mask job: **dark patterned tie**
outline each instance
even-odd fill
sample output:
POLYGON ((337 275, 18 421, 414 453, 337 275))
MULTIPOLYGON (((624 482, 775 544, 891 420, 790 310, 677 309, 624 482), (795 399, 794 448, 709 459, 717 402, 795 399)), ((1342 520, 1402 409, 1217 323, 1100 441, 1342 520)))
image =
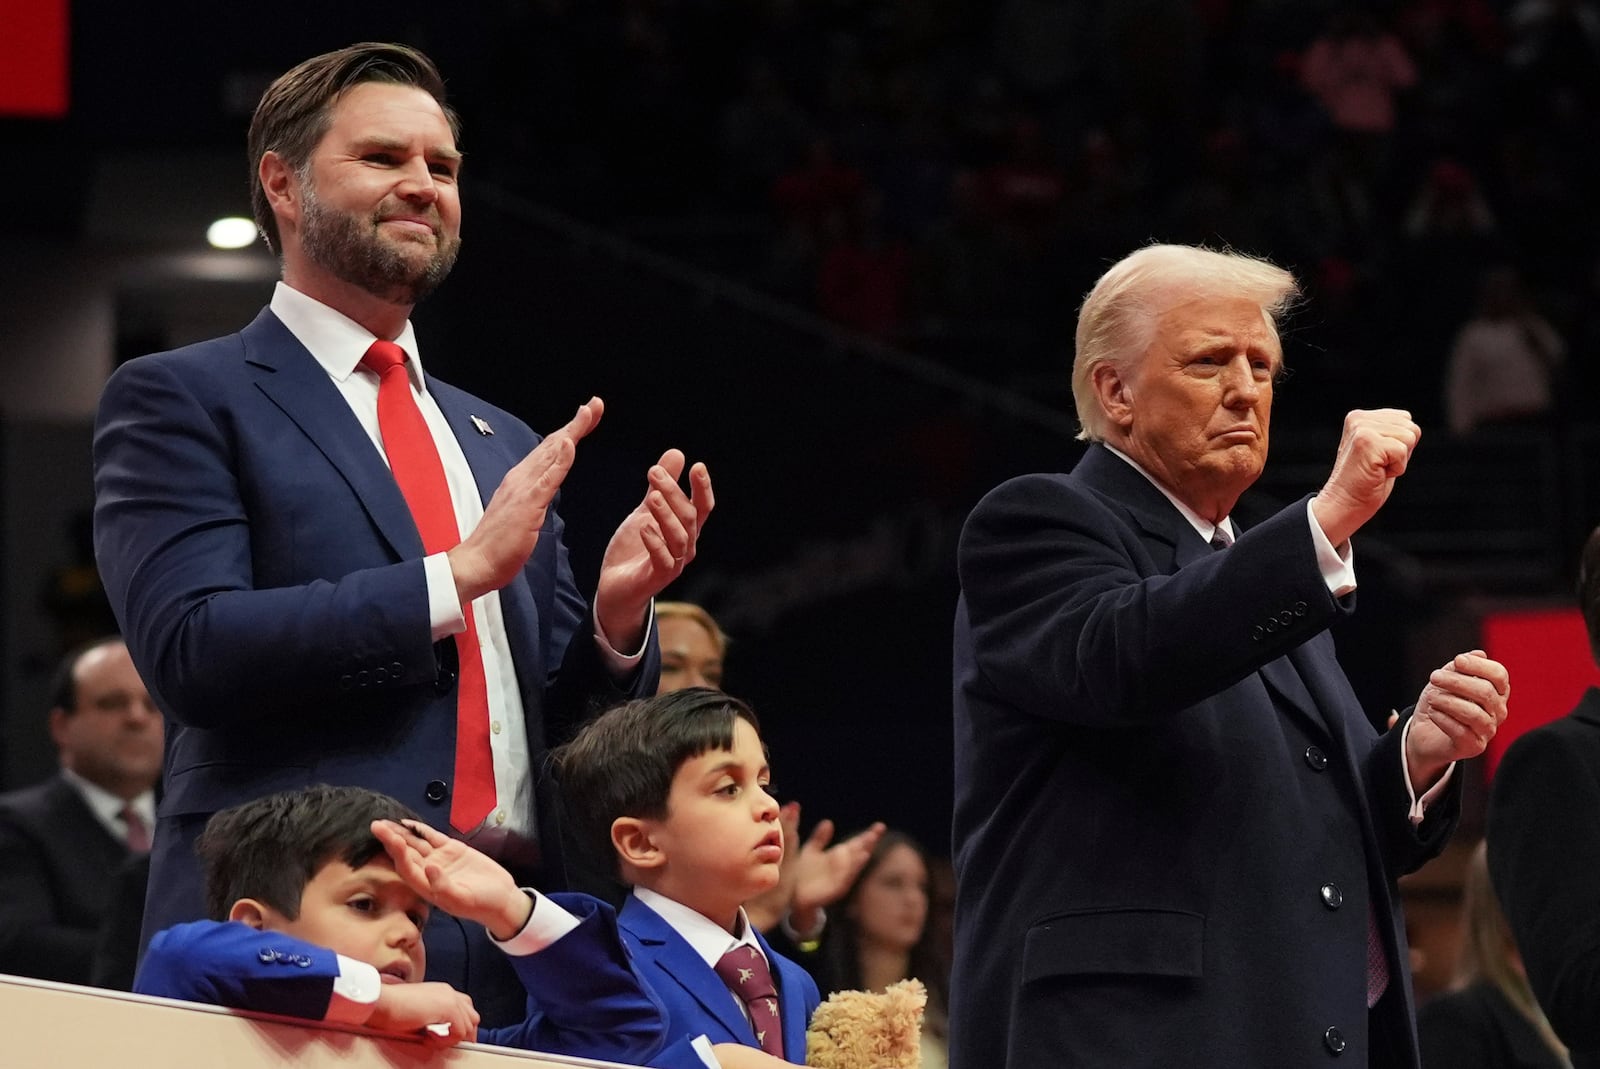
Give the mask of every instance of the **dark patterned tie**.
POLYGON ((746 944, 724 954, 714 967, 717 974, 746 1007, 758 1043, 765 1052, 783 1059, 783 1043, 777 996, 768 963, 756 947, 746 944))

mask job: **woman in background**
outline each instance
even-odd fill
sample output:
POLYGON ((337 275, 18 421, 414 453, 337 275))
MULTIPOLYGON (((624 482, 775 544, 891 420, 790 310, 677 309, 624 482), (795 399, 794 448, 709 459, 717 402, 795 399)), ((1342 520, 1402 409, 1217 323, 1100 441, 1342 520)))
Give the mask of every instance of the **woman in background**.
POLYGON ((914 977, 927 987, 928 1000, 922 1033, 922 1069, 946 1069, 948 967, 938 956, 929 917, 929 869, 925 852, 908 835, 891 829, 883 835, 852 888, 831 911, 819 949, 801 959, 810 968, 824 994, 841 990, 882 991, 888 984, 914 977))
POLYGON ((1489 880, 1485 844, 1481 841, 1470 857, 1464 876, 1462 942, 1451 990, 1424 1005, 1418 1013, 1418 1029, 1423 1069, 1572 1069, 1567 1054, 1538 1007, 1526 979, 1522 962, 1489 880))

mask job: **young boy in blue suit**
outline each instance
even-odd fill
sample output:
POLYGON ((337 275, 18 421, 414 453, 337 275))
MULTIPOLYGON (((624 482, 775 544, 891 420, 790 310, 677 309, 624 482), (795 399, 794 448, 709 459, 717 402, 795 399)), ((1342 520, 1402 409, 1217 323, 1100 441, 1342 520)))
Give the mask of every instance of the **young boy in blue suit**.
POLYGON ((707 1036, 721 1069, 748 1069, 804 1062, 806 1026, 820 999, 816 984, 801 967, 775 953, 748 921, 741 904, 776 884, 784 849, 777 803, 769 792, 769 768, 755 715, 744 703, 715 690, 692 688, 627 703, 603 713, 556 753, 557 773, 574 833, 593 860, 608 865, 632 890, 618 915, 622 937, 640 971, 667 1009, 667 1048, 652 1065, 668 1065, 695 1036, 707 1036), (776 993, 749 1006, 732 989, 769 970, 776 993), (737 965, 726 983, 716 968, 725 954, 737 965))
POLYGON ((421 823, 411 811, 387 795, 359 788, 318 786, 257 799, 216 814, 196 845, 204 866, 208 920, 176 925, 156 935, 134 981, 136 992, 317 1020, 359 1024, 384 1032, 419 1035, 438 1047, 467 1040, 639 1065, 656 1056, 664 1044, 663 1010, 628 962, 610 907, 585 895, 545 895, 519 888, 503 868, 476 850, 421 823), (482 925, 510 960, 528 993, 528 1014, 518 1025, 482 1031, 470 997, 444 983, 422 982, 427 958, 421 935, 431 904, 482 925))

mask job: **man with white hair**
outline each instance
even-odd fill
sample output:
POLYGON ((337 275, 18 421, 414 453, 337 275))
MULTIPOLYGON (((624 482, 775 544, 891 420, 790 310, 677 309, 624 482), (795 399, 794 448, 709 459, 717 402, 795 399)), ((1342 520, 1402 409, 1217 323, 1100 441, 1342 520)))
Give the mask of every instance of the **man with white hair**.
POLYGON ((1506 670, 1474 650, 1433 673, 1415 705, 1384 733, 1364 713, 1336 661, 1329 625, 1353 607, 1352 537, 1384 504, 1420 437, 1405 411, 1351 411, 1327 482, 1318 492, 1250 525, 1234 508, 1265 465, 1274 384, 1283 366, 1277 320, 1298 292, 1292 275, 1262 260, 1199 248, 1154 245, 1135 252, 1105 272, 1080 309, 1072 382, 1087 453, 1070 474, 1033 474, 1007 481, 978 504, 961 535, 954 659, 956 932, 950 1028, 952 1069, 1037 1066, 1201 1067, 1417 1066, 1405 937, 1395 880, 1441 849, 1458 814, 1460 781, 1452 762, 1479 754, 1506 713, 1506 670))

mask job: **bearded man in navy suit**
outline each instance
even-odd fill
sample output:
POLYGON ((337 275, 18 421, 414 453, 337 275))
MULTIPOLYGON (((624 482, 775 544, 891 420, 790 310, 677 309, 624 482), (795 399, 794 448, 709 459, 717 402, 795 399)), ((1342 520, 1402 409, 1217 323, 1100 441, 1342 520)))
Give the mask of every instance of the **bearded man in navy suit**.
MULTIPOLYGON (((267 309, 239 333, 129 362, 113 375, 102 397, 95 439, 96 557, 135 661, 171 725, 144 932, 203 916, 194 840, 213 812, 258 796, 320 782, 381 790, 443 826, 456 788, 457 694, 462 658, 480 651, 494 781, 487 815, 456 832, 540 887, 563 886, 555 808, 542 767, 549 725, 577 720, 593 707, 655 692, 659 664, 651 601, 690 561, 713 498, 708 472, 696 463, 683 490, 684 455, 670 449, 648 470, 646 495, 609 540, 592 601, 575 587, 555 500, 578 443, 602 417, 599 398, 580 405, 570 423, 543 439, 512 414, 423 374, 410 309, 448 274, 460 244, 458 123, 431 60, 406 46, 364 43, 308 60, 273 82, 251 122, 252 200, 258 226, 281 260, 282 278, 267 309), (379 378, 362 360, 377 340, 399 345, 416 407, 443 467, 460 542, 429 553, 391 468, 379 415, 379 378), (478 642, 457 647, 471 620, 478 642)), ((464 932, 429 929, 431 973, 472 991, 487 1022, 498 1016, 476 981, 449 971, 467 957, 464 932)), ((518 988, 505 976, 506 1017, 521 1013, 518 988)))
POLYGON ((1070 474, 1031 474, 1004 483, 976 506, 961 535, 955 645, 955 949, 950 1018, 951 1067, 1195 1067, 1417 1066, 1406 944, 1395 880, 1442 848, 1459 807, 1454 761, 1479 754, 1506 714, 1506 671, 1475 650, 1434 672, 1414 707, 1383 733, 1363 711, 1336 661, 1328 625, 1353 607, 1352 536, 1383 506, 1418 442, 1419 430, 1403 410, 1352 411, 1323 489, 1247 528, 1234 506, 1265 464, 1273 389, 1283 361, 1276 320, 1297 290, 1288 272, 1249 257, 1178 246, 1148 246, 1111 267, 1081 308, 1072 383, 1084 437, 1094 443, 1070 474))

